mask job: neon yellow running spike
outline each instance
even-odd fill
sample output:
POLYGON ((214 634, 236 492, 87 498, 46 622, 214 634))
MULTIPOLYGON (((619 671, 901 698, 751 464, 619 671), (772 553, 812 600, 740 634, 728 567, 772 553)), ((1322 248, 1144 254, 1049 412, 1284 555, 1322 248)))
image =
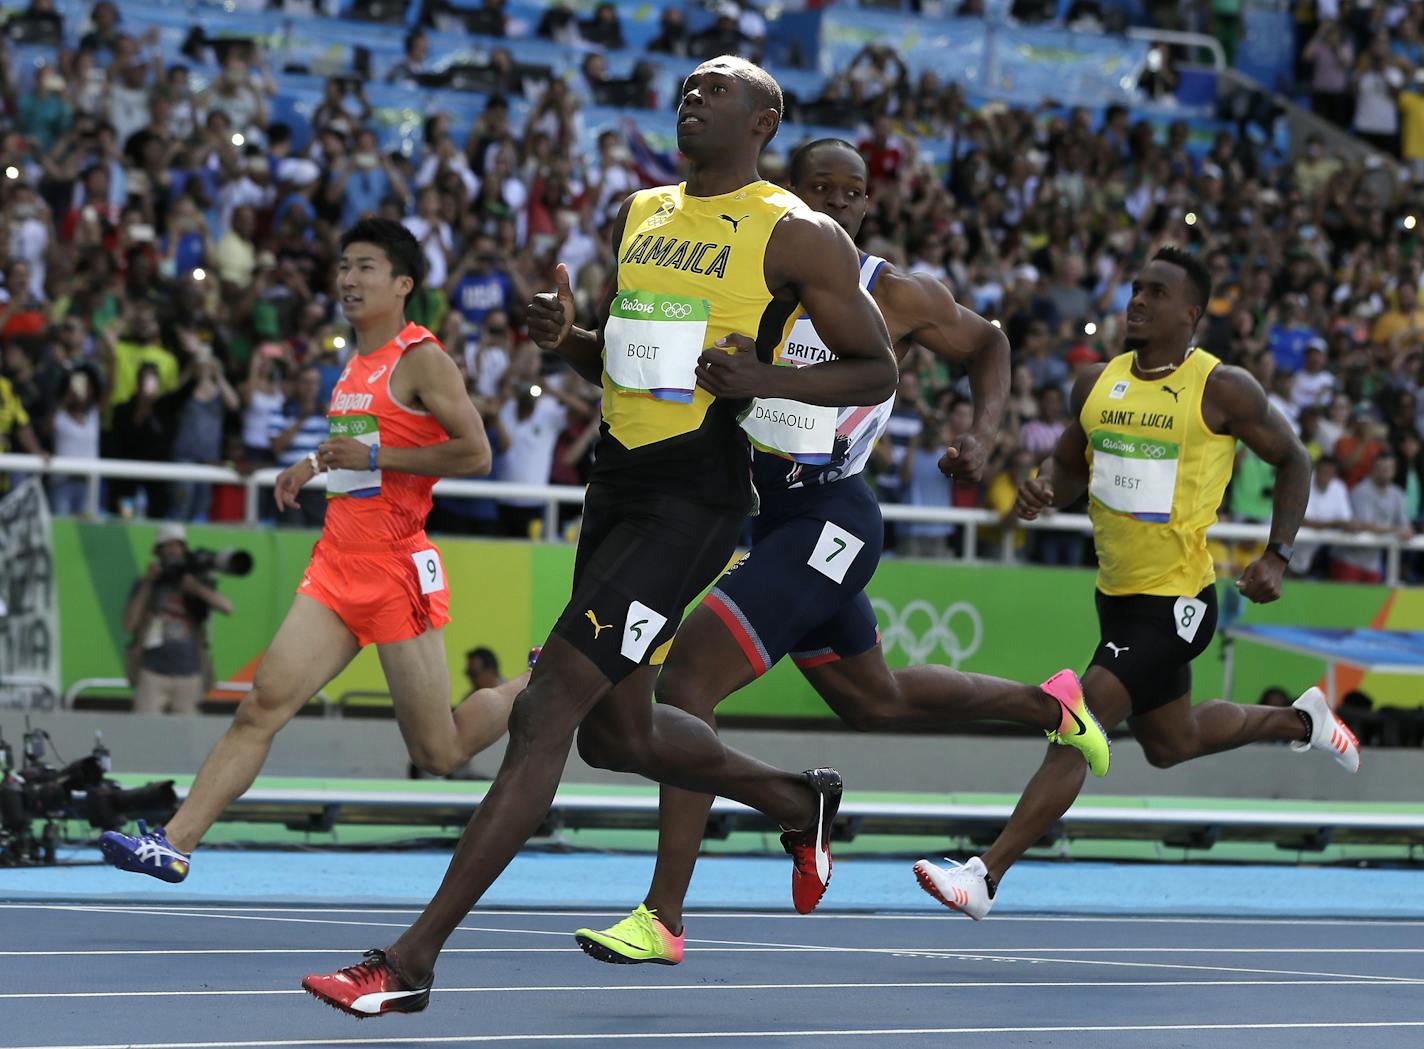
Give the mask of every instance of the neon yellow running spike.
POLYGON ((674 936, 657 917, 655 912, 640 904, 627 917, 602 932, 581 928, 574 933, 576 940, 585 953, 599 961, 616 964, 632 964, 649 963, 672 965, 680 963, 684 955, 684 938, 682 934, 674 936))
POLYGON ((1059 702, 1062 712, 1059 728, 1045 732, 1051 741, 1078 749, 1083 755, 1094 775, 1101 778, 1108 774, 1110 759, 1110 743, 1105 732, 1088 707, 1077 675, 1069 668, 1054 675, 1039 687, 1059 702))

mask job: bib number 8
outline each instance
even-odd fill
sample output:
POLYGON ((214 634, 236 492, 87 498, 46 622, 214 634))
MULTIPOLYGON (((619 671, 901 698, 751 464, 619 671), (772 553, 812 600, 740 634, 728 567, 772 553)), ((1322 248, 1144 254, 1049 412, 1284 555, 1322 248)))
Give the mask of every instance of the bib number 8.
POLYGON ((441 591, 446 588, 442 564, 438 551, 433 547, 411 555, 418 572, 421 594, 428 594, 441 591))
POLYGON ((1176 632, 1188 644, 1192 643, 1203 620, 1206 607, 1205 602, 1189 597, 1178 597, 1174 607, 1174 624, 1176 632))

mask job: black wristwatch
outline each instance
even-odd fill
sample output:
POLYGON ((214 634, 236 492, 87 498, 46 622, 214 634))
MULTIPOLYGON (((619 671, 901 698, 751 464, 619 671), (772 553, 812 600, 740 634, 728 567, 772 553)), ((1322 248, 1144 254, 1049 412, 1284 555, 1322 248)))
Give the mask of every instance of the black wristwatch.
POLYGON ((1274 554, 1284 562, 1289 564, 1293 556, 1294 550, 1293 545, 1279 542, 1269 542, 1265 548, 1265 552, 1274 554))

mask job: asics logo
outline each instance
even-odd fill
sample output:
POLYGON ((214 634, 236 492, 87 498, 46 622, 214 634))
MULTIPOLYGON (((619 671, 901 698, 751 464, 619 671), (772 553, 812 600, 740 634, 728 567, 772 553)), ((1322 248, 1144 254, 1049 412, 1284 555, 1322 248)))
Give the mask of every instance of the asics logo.
POLYGON ((366 380, 368 384, 372 384, 386 372, 386 366, 382 365, 373 372, 366 380))
POLYGON ((685 303, 662 302, 659 307, 665 317, 676 320, 685 319, 691 315, 692 311, 692 305, 685 303))
POLYGON ((612 624, 600 624, 597 619, 594 611, 590 609, 585 611, 585 616, 592 624, 595 630, 595 640, 597 640, 602 631, 609 628, 612 624))
POLYGON ((873 598, 871 602, 880 625, 882 645, 887 653, 897 648, 902 651, 911 663, 925 663, 937 650, 946 656, 951 667, 957 668, 978 650, 983 640, 983 622, 977 607, 961 601, 940 609, 926 600, 918 599, 898 607, 881 598, 873 598))
POLYGON ((1121 653, 1129 650, 1130 646, 1119 646, 1114 643, 1109 641, 1104 642, 1104 646, 1110 650, 1116 659, 1121 653))
POLYGON ((151 864, 155 866, 163 866, 168 860, 181 859, 176 853, 151 840, 144 840, 136 852, 136 857, 139 862, 151 864))

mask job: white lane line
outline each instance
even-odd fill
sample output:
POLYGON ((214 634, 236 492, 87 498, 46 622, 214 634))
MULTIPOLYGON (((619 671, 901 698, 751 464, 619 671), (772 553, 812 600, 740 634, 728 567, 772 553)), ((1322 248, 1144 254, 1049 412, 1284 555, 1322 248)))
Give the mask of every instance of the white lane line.
MULTIPOLYGON (((1240 917, 1101 916, 1085 915, 997 915, 993 919, 994 924, 1018 922, 1045 923, 1166 924, 1217 925, 1416 927, 1424 926, 1424 920, 1416 919, 1240 917)), ((377 907, 363 908, 245 906, 220 904, 131 904, 116 903, 103 905, 104 910, 162 910, 178 913, 198 911, 244 913, 413 914, 422 913, 420 908, 377 907)), ((817 912, 816 921, 921 921, 962 923, 962 917, 949 913, 899 913, 895 912, 851 913, 817 912)), ((492 908, 479 912, 491 916, 546 917, 563 916, 626 918, 627 910, 587 910, 555 908, 539 910, 492 908)), ((699 911, 691 909, 685 915, 701 919, 804 920, 803 916, 783 911, 699 911)), ((96 904, 43 902, 0 902, 0 909, 61 910, 87 910, 96 904)))
MULTIPOLYGON (((707 991, 764 991, 860 989, 961 990, 1004 988, 1059 988, 1082 989, 1125 988, 1196 988, 1376 986, 1376 981, 1364 979, 1303 979, 1299 980, 1152 980, 1130 981, 962 981, 771 983, 718 983, 619 985, 580 985, 436 987, 433 992, 442 994, 535 992, 543 994, 575 993, 707 991)), ((301 989, 228 989, 60 992, 0 992, 0 1000, 29 1000, 107 998, 186 998, 285 995, 299 995, 307 993, 301 989)))
POLYGON ((131 1043, 88 1043, 16 1046, 8 1049, 265 1049, 269 1047, 290 1046, 507 1043, 514 1042, 631 1041, 704 1039, 878 1037, 938 1036, 960 1034, 1040 1034, 1123 1033, 1193 1031, 1248 1031, 1424 1028, 1424 1020, 1388 1021, 1350 1021, 1329 1020, 1317 1022, 1147 1025, 1039 1026, 844 1029, 812 1030, 639 1032, 564 1033, 394 1037, 345 1037, 314 1039, 131 1043))

